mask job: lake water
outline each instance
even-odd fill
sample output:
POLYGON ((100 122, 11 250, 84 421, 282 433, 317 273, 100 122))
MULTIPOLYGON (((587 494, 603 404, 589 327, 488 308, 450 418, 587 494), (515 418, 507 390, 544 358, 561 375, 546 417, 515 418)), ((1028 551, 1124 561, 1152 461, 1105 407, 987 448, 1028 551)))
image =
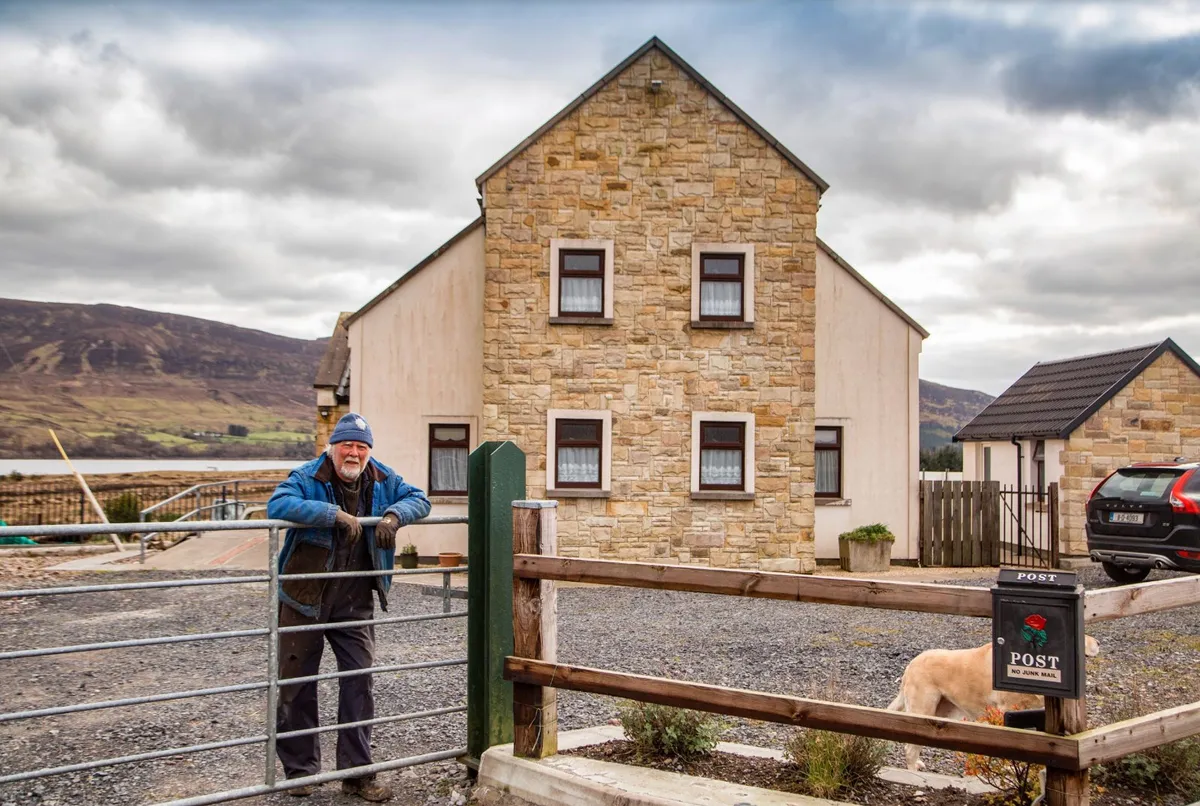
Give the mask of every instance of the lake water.
MULTIPOLYGON (((251 460, 183 459, 141 460, 135 459, 75 459, 71 462, 82 475, 164 471, 221 472, 290 469, 302 463, 298 460, 251 460)), ((7 475, 15 470, 27 476, 71 473, 63 460, 18 460, 0 459, 0 475, 7 475)))

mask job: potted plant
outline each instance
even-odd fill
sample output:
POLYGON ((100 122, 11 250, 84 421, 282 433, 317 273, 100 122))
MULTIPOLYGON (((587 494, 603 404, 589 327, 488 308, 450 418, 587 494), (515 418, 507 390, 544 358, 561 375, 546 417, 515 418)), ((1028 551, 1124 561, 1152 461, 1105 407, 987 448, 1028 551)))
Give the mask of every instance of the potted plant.
POLYGON ((464 559, 462 554, 458 552, 441 552, 438 554, 439 566, 446 567, 453 567, 461 565, 464 559))
POLYGON ((402 547, 399 553, 400 564, 401 568, 409 569, 416 568, 418 564, 418 554, 415 545, 410 543, 402 547))
POLYGON ((854 572, 875 572, 886 571, 890 566, 890 556, 895 537, 885 524, 878 523, 858 527, 838 536, 841 569, 854 572))

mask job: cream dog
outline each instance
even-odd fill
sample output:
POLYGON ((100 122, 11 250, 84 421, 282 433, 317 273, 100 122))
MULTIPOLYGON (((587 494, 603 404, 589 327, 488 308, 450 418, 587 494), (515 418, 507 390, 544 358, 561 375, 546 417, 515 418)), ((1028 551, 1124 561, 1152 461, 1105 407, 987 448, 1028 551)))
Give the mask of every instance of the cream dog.
MULTIPOLYGON (((983 646, 962 650, 933 649, 922 652, 909 663, 902 677, 900 691, 887 709, 918 715, 977 721, 991 705, 1003 711, 1038 708, 1044 704, 1042 695, 992 690, 992 646, 990 642, 983 646)), ((912 770, 924 769, 924 764, 920 760, 921 745, 905 744, 905 755, 908 768, 912 770)), ((1099 643, 1090 636, 1085 636, 1085 655, 1091 657, 1099 654, 1099 643)))

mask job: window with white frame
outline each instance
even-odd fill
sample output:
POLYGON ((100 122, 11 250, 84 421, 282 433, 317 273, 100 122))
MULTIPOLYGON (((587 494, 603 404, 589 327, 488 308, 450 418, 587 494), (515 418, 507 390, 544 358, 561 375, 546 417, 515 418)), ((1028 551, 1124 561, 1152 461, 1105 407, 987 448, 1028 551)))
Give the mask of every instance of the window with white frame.
POLYGON ((551 239, 550 252, 551 295, 550 312, 551 324, 611 324, 613 313, 613 241, 594 239, 551 239))
POLYGON ((694 243, 692 257, 692 295, 691 315, 693 327, 720 327, 751 326, 754 320, 754 245, 748 244, 694 243))
POLYGON ((693 412, 692 429, 692 477, 691 490, 693 498, 752 498, 754 493, 754 415, 728 412, 693 412))
POLYGON ((839 426, 816 426, 815 431, 815 496, 826 498, 843 498, 842 477, 843 429, 839 426))
POLYGON ((444 496, 465 496, 467 492, 467 469, 470 446, 470 426, 465 424, 432 423, 429 428, 429 495, 444 496))
POLYGON ((547 439, 547 488, 550 494, 564 497, 606 495, 611 487, 611 412, 586 410, 551 410, 548 416, 547 439))

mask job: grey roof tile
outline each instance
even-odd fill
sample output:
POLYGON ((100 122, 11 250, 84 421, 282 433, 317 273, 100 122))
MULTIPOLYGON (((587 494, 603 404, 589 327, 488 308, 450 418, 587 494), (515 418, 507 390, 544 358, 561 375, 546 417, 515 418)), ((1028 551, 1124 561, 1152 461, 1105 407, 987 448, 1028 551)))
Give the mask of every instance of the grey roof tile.
POLYGON ((954 436, 954 441, 977 440, 1008 440, 1012 438, 1066 438, 1084 421, 1166 351, 1171 350, 1200 377, 1200 366, 1169 338, 1162 342, 1114 351, 1036 364, 954 436))

